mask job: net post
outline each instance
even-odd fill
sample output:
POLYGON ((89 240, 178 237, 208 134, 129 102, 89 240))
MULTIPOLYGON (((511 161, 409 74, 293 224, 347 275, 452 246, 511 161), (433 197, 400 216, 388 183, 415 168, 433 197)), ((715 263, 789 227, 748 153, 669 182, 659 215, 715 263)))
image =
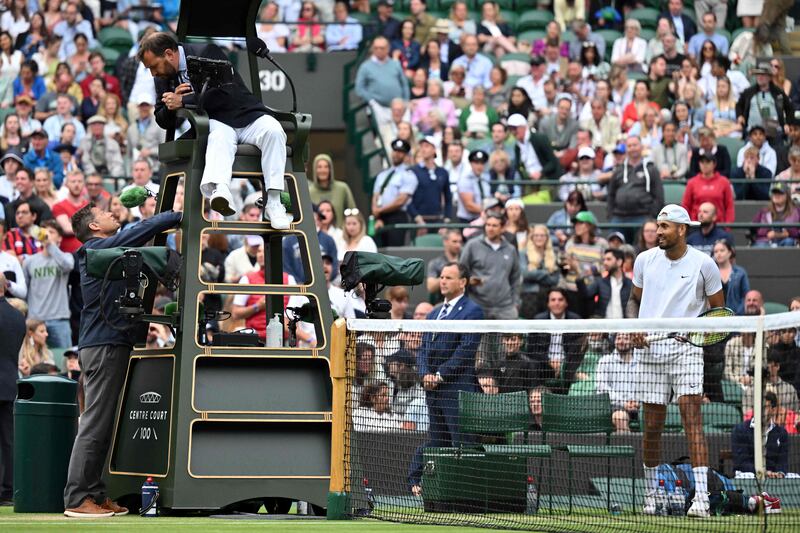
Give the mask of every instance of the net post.
POLYGON ((334 323, 331 329, 331 352, 330 359, 332 387, 331 471, 328 498, 327 520, 344 520, 349 518, 348 508, 349 504, 349 496, 345 484, 346 474, 345 441, 347 432, 346 409, 347 380, 346 363, 346 320, 340 317, 334 323))
POLYGON ((764 324, 763 317, 758 317, 755 338, 754 367, 755 369, 753 383, 753 419, 755 428, 754 431, 754 467, 757 480, 759 484, 763 482, 765 478, 765 467, 764 444, 761 434, 763 411, 763 374, 762 370, 764 361, 764 324))

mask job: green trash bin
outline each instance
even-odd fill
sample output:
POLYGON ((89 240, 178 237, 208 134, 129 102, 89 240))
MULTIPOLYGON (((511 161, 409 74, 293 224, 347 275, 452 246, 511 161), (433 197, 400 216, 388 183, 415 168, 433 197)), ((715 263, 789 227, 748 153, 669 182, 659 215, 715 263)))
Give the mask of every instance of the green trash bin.
POLYGON ((38 375, 18 380, 18 392, 14 407, 14 511, 18 513, 59 513, 64 511, 63 496, 71 452, 76 435, 79 410, 77 403, 77 382, 61 376, 38 375))

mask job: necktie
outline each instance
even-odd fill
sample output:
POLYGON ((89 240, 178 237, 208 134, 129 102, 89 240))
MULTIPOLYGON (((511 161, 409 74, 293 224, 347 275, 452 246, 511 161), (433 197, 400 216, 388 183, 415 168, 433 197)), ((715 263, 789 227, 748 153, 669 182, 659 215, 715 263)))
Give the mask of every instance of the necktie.
POLYGON ((519 179, 527 179, 526 173, 522 171, 522 167, 521 148, 518 142, 515 143, 514 152, 515 159, 514 164, 514 170, 520 174, 519 179))
POLYGON ((450 305, 449 303, 445 303, 442 308, 438 317, 438 320, 441 320, 445 318, 449 313, 449 309, 450 305))

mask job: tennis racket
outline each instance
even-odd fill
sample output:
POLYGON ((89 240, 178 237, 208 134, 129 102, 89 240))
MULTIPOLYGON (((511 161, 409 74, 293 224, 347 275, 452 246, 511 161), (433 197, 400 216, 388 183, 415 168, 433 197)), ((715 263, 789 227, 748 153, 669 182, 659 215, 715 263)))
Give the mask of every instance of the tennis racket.
MULTIPOLYGON (((645 338, 648 344, 673 339, 679 342, 690 344, 697 347, 706 347, 718 344, 727 341, 733 334, 733 332, 718 331, 720 332, 692 332, 680 333, 676 332, 655 334, 649 335, 645 338)), ((725 307, 716 307, 707 310, 699 315, 698 318, 709 317, 707 318, 720 317, 726 317, 735 316, 735 312, 729 308, 725 307)))

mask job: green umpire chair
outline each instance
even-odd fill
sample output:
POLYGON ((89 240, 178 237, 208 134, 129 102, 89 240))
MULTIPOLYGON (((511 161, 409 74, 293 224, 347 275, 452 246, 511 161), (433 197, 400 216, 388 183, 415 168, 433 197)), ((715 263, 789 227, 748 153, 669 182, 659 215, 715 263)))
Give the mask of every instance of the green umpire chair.
MULTIPOLYGON (((635 513, 635 505, 636 479, 634 475, 636 464, 636 452, 631 445, 611 445, 611 435, 614 430, 612 419, 612 406, 607 393, 581 396, 572 396, 544 393, 542 397, 542 441, 546 444, 548 435, 557 434, 605 434, 605 443, 592 445, 561 445, 551 447, 555 450, 565 451, 568 458, 568 484, 569 514, 572 514, 573 500, 572 491, 573 477, 572 458, 605 458, 607 462, 607 509, 611 509, 611 488, 610 484, 611 466, 611 459, 631 458, 631 492, 633 512, 635 513)), ((552 470, 552 460, 549 467, 552 470)), ((551 472, 548 477, 552 478, 551 472)))

